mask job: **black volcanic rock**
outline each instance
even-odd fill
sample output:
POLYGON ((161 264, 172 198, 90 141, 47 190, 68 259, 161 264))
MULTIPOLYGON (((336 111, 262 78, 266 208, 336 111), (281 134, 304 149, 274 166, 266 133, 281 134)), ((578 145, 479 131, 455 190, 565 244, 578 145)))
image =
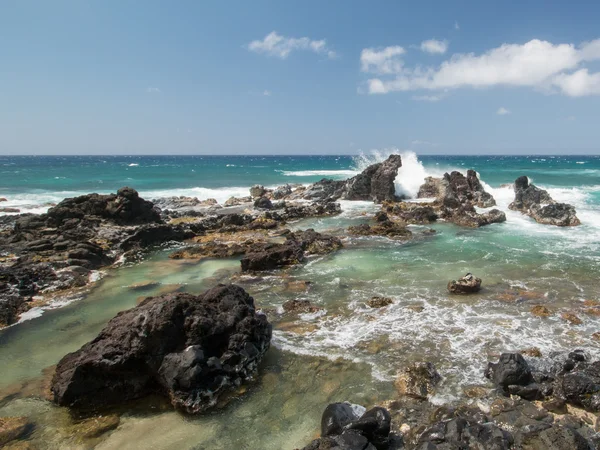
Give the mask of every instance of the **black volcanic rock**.
POLYGON ((337 199, 374 201, 379 203, 388 200, 396 200, 395 187, 395 179, 402 164, 401 155, 391 155, 385 161, 369 166, 363 172, 345 181, 337 180, 324 179, 310 186, 303 194, 303 198, 313 200, 337 200, 337 199))
POLYGON ((270 345, 271 327, 265 316, 256 313, 253 299, 241 287, 233 285, 219 285, 198 296, 181 293, 148 298, 135 308, 120 313, 108 323, 96 338, 78 350, 65 356, 58 364, 52 382, 52 390, 55 402, 60 405, 88 409, 95 409, 117 404, 153 393, 160 393, 169 397, 174 407, 189 413, 200 413, 214 406, 221 395, 236 388, 253 376, 262 357, 270 345))
POLYGON ((564 203, 558 203, 554 201, 548 192, 529 183, 529 179, 525 176, 521 176, 515 180, 514 186, 515 196, 515 200, 509 205, 509 209, 519 211, 531 217, 539 223, 560 226, 575 226, 580 225, 580 221, 576 215, 576 210, 572 205, 564 203))

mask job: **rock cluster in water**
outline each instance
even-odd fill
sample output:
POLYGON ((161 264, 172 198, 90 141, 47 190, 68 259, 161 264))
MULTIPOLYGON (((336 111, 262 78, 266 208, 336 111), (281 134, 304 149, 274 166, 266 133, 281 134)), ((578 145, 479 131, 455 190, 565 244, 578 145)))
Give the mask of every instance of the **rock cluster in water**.
POLYGON ((509 205, 509 209, 519 211, 531 217, 539 223, 560 226, 577 226, 581 223, 576 214, 575 208, 571 205, 564 203, 555 202, 547 191, 541 189, 530 183, 526 176, 521 176, 515 180, 514 186, 515 196, 515 200, 509 205))
POLYGON ((474 293, 480 291, 481 287, 482 280, 469 273, 457 280, 453 280, 448 283, 447 288, 450 293, 457 294, 467 294, 474 293))
POLYGON ((233 285, 219 285, 198 296, 180 293, 148 298, 135 308, 120 313, 108 323, 96 338, 75 352, 67 355, 58 363, 51 387, 56 404, 78 408, 95 409, 142 397, 152 393, 167 395, 174 407, 188 413, 198 413, 215 406, 221 396, 237 388, 253 377, 264 354, 269 348, 272 330, 266 316, 256 313, 253 299, 241 287, 233 285))
POLYGON ((383 162, 371 165, 361 173, 347 180, 339 181, 324 179, 310 186, 303 194, 303 198, 308 200, 323 199, 330 199, 361 200, 374 201, 380 203, 384 201, 392 201, 397 199, 395 184, 395 180, 402 163, 400 155, 391 155, 383 162))

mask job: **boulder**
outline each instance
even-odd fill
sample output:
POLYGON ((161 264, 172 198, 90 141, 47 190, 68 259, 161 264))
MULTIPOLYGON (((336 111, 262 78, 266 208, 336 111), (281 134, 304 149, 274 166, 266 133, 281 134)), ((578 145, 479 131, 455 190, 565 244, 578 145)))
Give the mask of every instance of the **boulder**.
POLYGON ((270 344, 271 326, 264 315, 256 313, 253 299, 241 287, 233 285, 219 285, 198 296, 184 293, 177 293, 147 298, 135 308, 120 313, 110 321, 95 339, 76 351, 65 356, 58 364, 52 382, 52 393, 57 404, 76 408, 95 409, 117 404, 158 392, 168 397, 175 408, 190 413, 198 413, 214 407, 222 395, 235 389, 254 375, 263 356, 270 344))
POLYGON ((272 198, 276 200, 278 200, 282 199, 286 197, 292 193, 292 189, 290 185, 286 184, 287 185, 280 186, 275 189, 272 194, 272 198))
POLYGON ((438 220, 438 214, 432 206, 428 204, 413 203, 405 202, 389 202, 384 205, 386 212, 395 216, 405 223, 410 224, 428 224, 438 220))
POLYGON ((399 372, 394 384, 399 394, 424 400, 434 393, 436 387, 442 379, 440 375, 433 364, 429 362, 419 362, 413 364, 399 372))
POLYGON ((271 270, 286 266, 298 264, 305 260, 304 251, 297 241, 287 241, 282 244, 269 244, 258 250, 247 253, 241 260, 241 267, 242 271, 260 271, 271 270))
POLYGON ((382 450, 390 449, 391 416, 385 408, 377 407, 365 412, 365 407, 344 403, 335 403, 328 405, 322 416, 321 425, 321 438, 315 440, 307 446, 303 450, 382 450))
POLYGON ((266 197, 260 197, 256 199, 254 203, 254 207, 258 209, 264 209, 269 210, 273 208, 273 204, 272 204, 271 200, 266 197))
POLYGON ((393 302, 392 298, 375 296, 376 297, 373 297, 367 301, 367 305, 372 308, 381 308, 389 305, 393 303, 393 302))
POLYGON ((313 313, 321 310, 322 308, 314 305, 308 300, 299 300, 293 299, 295 300, 289 300, 283 303, 282 307, 285 313, 313 313))
POLYGON ((448 283, 447 288, 450 293, 457 294, 468 294, 478 292, 481 288, 482 279, 477 278, 470 273, 468 273, 462 277, 457 280, 453 280, 448 283))
POLYGON ((359 174, 347 180, 336 180, 324 179, 310 186, 302 194, 304 199, 314 200, 318 199, 325 200, 323 199, 337 200, 337 199, 374 201, 380 203, 384 201, 393 201, 397 199, 395 191, 395 179, 402 164, 401 155, 390 155, 385 161, 369 166, 359 174))
POLYGON ((518 353, 503 353, 500 357, 498 363, 489 363, 484 375, 493 382, 495 386, 502 388, 505 392, 510 385, 526 386, 533 381, 531 370, 522 355, 518 353))
POLYGON ((539 223, 560 226, 576 226, 582 224, 576 215, 576 209, 571 205, 563 203, 558 203, 554 201, 548 192, 529 183, 529 179, 525 176, 521 176, 514 182, 515 200, 509 205, 509 209, 519 211, 531 217, 539 223))
POLYGON ((389 220, 381 222, 372 225, 364 224, 348 227, 348 233, 357 236, 383 236, 396 239, 410 239, 412 236, 412 232, 407 228, 405 224, 389 220))
POLYGON ((16 208, 8 207, 0 207, 0 213, 20 213, 20 209, 16 208))
POLYGON ((265 195, 267 191, 262 185, 255 185, 250 188, 250 196, 253 198, 257 198, 261 197, 265 195))

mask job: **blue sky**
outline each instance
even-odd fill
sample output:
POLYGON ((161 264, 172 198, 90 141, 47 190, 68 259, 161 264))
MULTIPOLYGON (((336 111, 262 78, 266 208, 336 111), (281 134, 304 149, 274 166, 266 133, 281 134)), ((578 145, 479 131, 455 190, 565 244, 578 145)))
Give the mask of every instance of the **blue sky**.
POLYGON ((461 1, 414 2, 284 1, 51 1, 6 0, 0 3, 0 154, 347 154, 392 147, 433 154, 452 153, 600 153, 600 27, 600 2, 527 1, 501 2, 461 1))

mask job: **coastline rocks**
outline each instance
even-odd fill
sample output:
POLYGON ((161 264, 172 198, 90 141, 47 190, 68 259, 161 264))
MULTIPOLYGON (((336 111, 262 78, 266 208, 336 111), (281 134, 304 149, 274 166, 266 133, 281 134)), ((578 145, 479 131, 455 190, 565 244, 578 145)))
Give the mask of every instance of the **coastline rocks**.
POLYGON ((566 403, 595 412, 600 411, 600 361, 588 362, 589 356, 581 350, 576 350, 571 352, 555 353, 546 358, 533 358, 527 361, 518 353, 510 353, 502 354, 498 363, 489 363, 484 375, 489 379, 506 394, 510 393, 527 400, 545 400, 544 404, 554 410, 563 410, 566 403))
POLYGON ((366 302, 369 307, 374 308, 381 308, 389 305, 393 303, 392 299, 387 297, 383 297, 375 296, 370 299, 366 302))
POLYGON ((322 308, 314 305, 308 300, 297 300, 289 300, 283 303, 282 307, 285 313, 313 313, 321 310, 322 308))
POLYGON ((470 273, 468 273, 462 277, 457 280, 453 280, 448 283, 447 288, 450 293, 457 294, 468 294, 478 292, 481 288, 481 284, 482 280, 479 278, 477 278, 470 273))
POLYGON ((491 380, 496 386, 502 388, 505 392, 510 385, 526 386, 533 381, 531 371, 527 363, 521 354, 517 353, 503 353, 500 357, 498 363, 489 363, 485 373, 485 377, 491 380))
POLYGON ((422 203, 396 202, 397 203, 390 202, 386 202, 383 207, 388 214, 391 214, 397 217, 404 222, 408 224, 429 224, 436 221, 438 218, 438 214, 431 205, 422 203))
POLYGON ((289 184, 285 184, 287 185, 280 186, 275 189, 272 193, 272 198, 275 200, 279 200, 284 198, 291 194, 292 194, 292 188, 289 184))
POLYGON ((336 450, 390 450, 398 447, 390 445, 391 416, 385 408, 377 407, 365 412, 365 407, 351 404, 347 403, 335 403, 328 405, 323 414, 321 422, 321 438, 314 440, 302 450, 323 450, 327 449, 336 450))
POLYGON ((253 299, 241 287, 233 285, 219 285, 198 296, 180 293, 147 298, 136 307, 120 313, 108 323, 96 338, 78 350, 65 356, 58 364, 52 382, 53 399, 58 405, 86 409, 95 409, 117 404, 157 392, 169 397, 174 407, 189 413, 200 413, 214 406, 220 396, 250 379, 254 374, 262 357, 269 347, 272 330, 265 316, 256 313, 253 299))
POLYGON ((571 205, 563 203, 558 203, 553 200, 548 192, 529 183, 529 179, 525 176, 521 176, 515 180, 514 186, 515 196, 515 200, 509 205, 509 209, 519 211, 531 217, 539 223, 560 226, 576 226, 582 224, 577 217, 575 208, 571 205))
POLYGON ((262 197, 263 196, 267 193, 267 191, 264 186, 260 185, 255 185, 250 188, 250 195, 253 199, 262 197))
POLYGON ((473 206, 467 202, 466 204, 462 204, 456 209, 443 208, 440 216, 445 220, 461 226, 476 228, 494 223, 501 223, 506 221, 506 217, 505 213, 497 209, 490 210, 485 213, 477 213, 473 206))
POLYGON ((399 372, 394 384, 399 394, 422 400, 425 400, 434 393, 436 387, 442 379, 440 375, 433 364, 429 362, 417 362, 399 372))
POLYGON ((248 197, 243 197, 239 198, 235 197, 231 197, 227 200, 225 202, 223 205, 225 207, 238 206, 244 204, 251 203, 252 201, 252 197, 250 196, 248 197))
POLYGON ((384 220, 374 225, 363 224, 349 227, 348 232, 349 234, 357 236, 382 236, 390 238, 410 239, 412 237, 412 233, 404 224, 388 220, 384 220))
POLYGON ((258 197, 254 203, 254 207, 258 209, 263 209, 268 210, 273 209, 273 205, 271 201, 271 200, 266 197, 258 197))
POLYGON ((326 199, 333 200, 341 199, 350 200, 360 200, 373 201, 379 203, 387 200, 392 201, 397 199, 395 192, 395 179, 402 164, 400 155, 390 155, 385 161, 369 166, 361 173, 347 180, 336 180, 324 179, 310 186, 304 191, 302 195, 304 199, 313 200, 322 200, 326 199))
POLYGON ((0 213, 20 213, 20 209, 16 208, 8 207, 0 207, 0 213))

